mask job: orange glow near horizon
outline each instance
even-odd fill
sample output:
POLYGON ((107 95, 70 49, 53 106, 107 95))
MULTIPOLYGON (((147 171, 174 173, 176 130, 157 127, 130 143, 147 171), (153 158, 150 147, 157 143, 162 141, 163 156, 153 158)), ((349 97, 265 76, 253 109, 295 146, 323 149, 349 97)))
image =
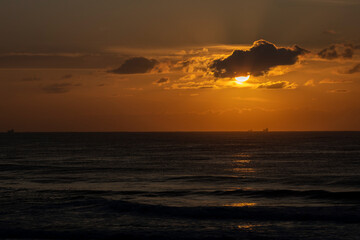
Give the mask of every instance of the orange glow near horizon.
MULTIPOLYGON (((209 0, 205 8, 202 1, 97 1, 78 0, 70 6, 64 1, 39 1, 27 5, 26 1, 1 0, 0 5, 2 21, 0 28, 6 35, 0 46, 0 133, 13 129, 17 132, 196 132, 239 131, 249 133, 249 138, 262 133, 265 128, 271 132, 282 131, 360 131, 360 35, 359 31, 360 13, 360 0, 318 0, 296 1, 263 1, 209 0), (299 19, 305 10, 309 14, 303 19, 299 19), (66 17, 59 13, 66 11, 66 17), (240 13, 238 9, 247 9, 240 13)), ((236 175, 251 174, 258 169, 246 161, 253 158, 245 156, 232 156, 235 169, 228 170, 236 175)))

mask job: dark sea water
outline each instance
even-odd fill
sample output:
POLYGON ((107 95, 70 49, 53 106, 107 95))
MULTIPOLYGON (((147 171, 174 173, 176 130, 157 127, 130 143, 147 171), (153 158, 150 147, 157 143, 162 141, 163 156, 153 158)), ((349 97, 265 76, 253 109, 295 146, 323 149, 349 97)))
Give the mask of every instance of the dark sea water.
POLYGON ((5 239, 360 239, 360 132, 290 132, 248 133, 234 132, 230 133, 28 133, 0 134, 0 238, 5 239))

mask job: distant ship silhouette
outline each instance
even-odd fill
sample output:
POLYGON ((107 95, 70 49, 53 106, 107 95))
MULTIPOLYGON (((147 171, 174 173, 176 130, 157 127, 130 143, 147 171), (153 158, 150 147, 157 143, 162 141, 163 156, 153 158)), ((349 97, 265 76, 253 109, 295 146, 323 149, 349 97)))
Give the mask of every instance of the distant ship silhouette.
POLYGON ((263 132, 267 132, 266 133, 270 131, 268 130, 270 129, 267 128, 263 129, 263 132))
POLYGON ((14 134, 15 132, 15 130, 13 129, 11 129, 6 132, 9 134, 14 134))

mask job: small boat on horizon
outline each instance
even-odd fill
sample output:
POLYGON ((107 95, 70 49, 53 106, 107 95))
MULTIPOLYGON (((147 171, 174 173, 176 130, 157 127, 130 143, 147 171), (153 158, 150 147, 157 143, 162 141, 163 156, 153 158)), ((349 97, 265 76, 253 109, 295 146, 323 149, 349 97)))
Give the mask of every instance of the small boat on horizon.
POLYGON ((6 132, 9 134, 14 134, 15 132, 15 130, 13 129, 11 129, 6 132))
POLYGON ((262 131, 266 133, 270 131, 269 130, 268 128, 264 128, 266 129, 262 129, 264 130, 262 131))

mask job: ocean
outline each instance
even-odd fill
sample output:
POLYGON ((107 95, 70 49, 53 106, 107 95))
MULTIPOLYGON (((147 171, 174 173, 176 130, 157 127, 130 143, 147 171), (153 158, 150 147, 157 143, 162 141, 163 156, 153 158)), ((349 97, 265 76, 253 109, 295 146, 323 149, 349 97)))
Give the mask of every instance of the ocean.
POLYGON ((157 133, 28 133, 0 134, 0 239, 6 239, 360 239, 360 132, 163 132, 157 133))

